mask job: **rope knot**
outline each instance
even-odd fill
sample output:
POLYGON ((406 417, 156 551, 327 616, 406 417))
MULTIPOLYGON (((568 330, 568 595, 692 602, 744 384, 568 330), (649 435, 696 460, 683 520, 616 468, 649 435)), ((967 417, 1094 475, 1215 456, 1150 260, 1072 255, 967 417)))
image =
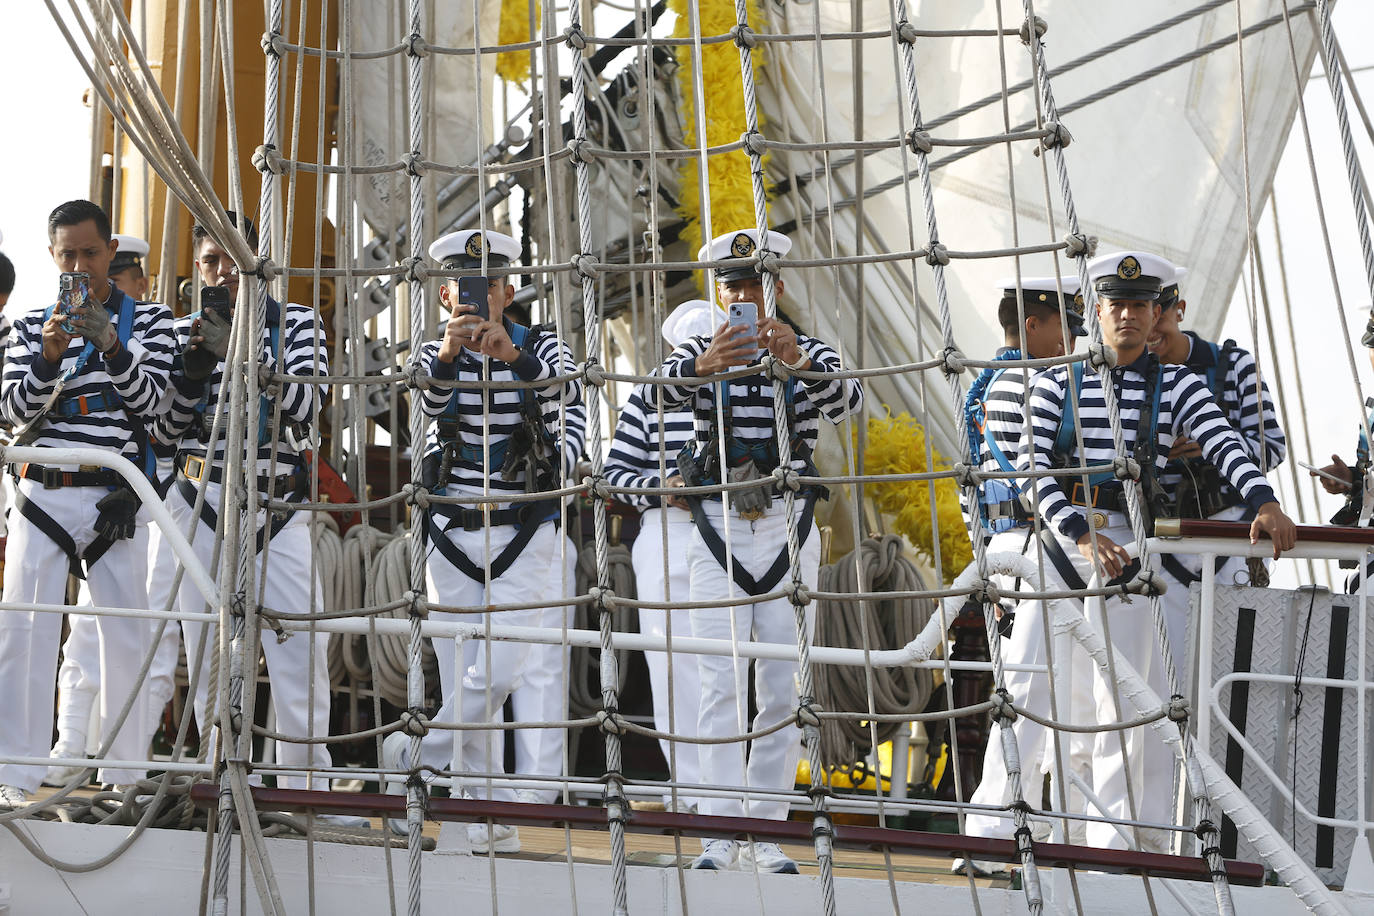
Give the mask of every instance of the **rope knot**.
POLYGON ((584 477, 582 482, 584 487, 591 498, 606 501, 610 501, 613 497, 607 488, 607 483, 604 475, 598 473, 584 477))
POLYGON ((810 591, 804 583, 795 580, 784 586, 783 590, 785 595, 794 606, 804 606, 810 603, 812 599, 810 591))
POLYGON ((1021 27, 1019 33, 1021 41, 1026 44, 1030 44, 1033 30, 1035 40, 1042 38, 1048 28, 1047 21, 1037 15, 1025 21, 1021 27))
POLYGON ((430 729, 429 719, 417 708, 408 708, 401 713, 399 720, 401 724, 401 730, 413 737, 423 737, 429 733, 430 729))
POLYGON ((1217 830, 1217 825, 1209 819, 1204 818, 1197 823, 1192 832, 1201 840, 1207 841, 1217 830))
POLYGON ((414 31, 407 38, 405 42, 405 49, 408 56, 416 58, 422 58, 428 56, 429 51, 429 47, 420 33, 414 31))
POLYGON ((582 364, 581 369, 584 382, 588 385, 599 388, 605 387, 606 382, 605 371, 596 360, 590 359, 582 364))
POLYGON ((253 269, 246 272, 257 277, 265 282, 270 282, 280 275, 280 268, 268 257, 259 257, 254 264, 253 269))
POLYGON ((767 152, 768 142, 761 132, 751 129, 741 134, 740 139, 743 150, 750 155, 762 156, 767 152))
POLYGON ((956 348, 951 346, 945 348, 943 354, 941 368, 948 375, 956 375, 963 372, 965 367, 963 354, 956 348))
POLYGON ((596 712, 596 718, 600 729, 604 734, 620 736, 625 734, 627 730, 625 719, 615 710, 607 710, 603 709, 596 712))
POLYGON ((594 256, 586 254, 575 254, 571 260, 571 264, 584 279, 590 279, 595 280, 599 275, 599 262, 594 256))
POLYGON ((402 155, 401 160, 406 174, 412 177, 423 177, 427 174, 428 170, 424 163, 422 153, 418 151, 412 151, 402 155))
POLYGON ((402 485, 401 492, 405 504, 412 506, 422 511, 428 509, 430 505, 430 491, 425 487, 416 485, 412 483, 402 485))
POLYGON ((278 58, 282 58, 287 50, 285 38, 280 32, 266 31, 260 39, 260 46, 265 55, 278 58))
POLYGON ((933 150, 933 145, 931 134, 927 131, 920 128, 913 128, 907 132, 907 143, 913 153, 920 154, 930 154, 933 150))
POLYGON ((246 617, 247 605, 246 596, 244 592, 240 591, 235 593, 230 600, 230 611, 233 616, 241 618, 246 617))
POLYGON ((1155 571, 1147 567, 1143 567, 1124 587, 1127 593, 1142 595, 1148 597, 1156 597, 1164 594, 1167 590, 1167 583, 1162 576, 1155 571))
POLYGON ((1141 471, 1139 463, 1136 459, 1128 456, 1117 456, 1112 460, 1113 475, 1116 479, 1124 481, 1129 480, 1139 480, 1141 471))
POLYGON ((1099 372, 1115 368, 1117 364, 1117 355, 1115 350, 1108 344, 1101 342, 1096 342, 1088 346, 1088 364, 1099 372))
POLYGON ((579 25, 572 25, 565 29, 562 34, 565 43, 570 49, 578 51, 585 50, 588 44, 587 38, 579 25))
POLYGON ((1068 233, 1064 239, 1065 249, 1067 257, 1091 257, 1096 252, 1098 238, 1080 233, 1068 233))
POLYGON ((580 137, 574 137, 567 142, 566 147, 573 162, 579 164, 585 164, 591 161, 593 155, 589 150, 589 145, 587 139, 580 137))
POLYGON ((991 705, 991 717, 994 722, 1004 725, 1009 725, 1017 720, 1017 714, 1012 695, 1004 688, 999 688, 988 698, 991 705))
POLYGON ((1066 148, 1072 141, 1072 135, 1061 122, 1051 120, 1045 123, 1045 134, 1042 138, 1041 143, 1042 148, 1048 150, 1055 147, 1066 148))
POLYGON ((938 242, 932 242, 926 254, 925 258, 928 264, 932 266, 947 266, 950 262, 950 258, 946 246, 938 242))
POLYGON ((802 728, 821 728, 821 723, 820 713, 824 711, 822 706, 815 702, 814 698, 808 697, 801 697, 795 713, 798 726, 802 728))
POLYGON ((983 479, 979 469, 959 461, 953 467, 953 479, 960 488, 975 488, 979 486, 983 479))
POLYGON ((755 31, 747 25, 742 24, 738 24, 731 29, 729 33, 737 47, 750 50, 754 49, 758 43, 757 35, 755 31))
POLYGON ((1177 695, 1171 697, 1167 707, 1167 714, 1169 719, 1173 722, 1181 724, 1187 722, 1190 717, 1190 709, 1188 700, 1184 697, 1177 695))
POLYGON ((975 581, 972 585, 968 599, 981 605, 994 606, 999 604, 1001 599, 1000 591, 987 577, 975 581))
POLYGON ((262 173, 270 173, 274 175, 281 175, 285 171, 282 159, 274 144, 264 144, 258 146, 253 153, 252 162, 255 168, 262 173))
POLYGON ((410 256, 401 260, 400 265, 403 269, 402 276, 409 282, 420 283, 433 276, 427 266, 419 256, 410 256))
POLYGON ((407 612, 410 617, 427 618, 428 614, 427 595, 422 591, 412 589, 406 591, 403 596, 407 603, 407 612))
POLYGON ((775 276, 780 273, 781 267, 781 261, 779 256, 776 252, 761 249, 756 254, 755 259, 757 263, 757 269, 761 275, 767 273, 775 276))
POLYGON ((242 734, 244 718, 241 709, 236 707, 231 710, 229 718, 230 730, 233 734, 242 734))
POLYGON ((777 485, 780 489, 784 488, 795 492, 800 490, 801 485, 798 472, 793 468, 779 466, 772 471, 770 476, 776 481, 777 485))
POLYGON ((602 612, 611 612, 617 607, 616 594, 610 587, 597 586, 590 586, 588 592, 593 607, 602 612))
POLYGON ((409 363, 401 373, 406 387, 412 390, 429 390, 431 386, 428 377, 423 371, 419 361, 415 360, 409 363))
POLYGON ((917 37, 917 29, 907 20, 903 19, 898 22, 896 26, 896 36, 901 43, 908 44, 915 44, 917 37))

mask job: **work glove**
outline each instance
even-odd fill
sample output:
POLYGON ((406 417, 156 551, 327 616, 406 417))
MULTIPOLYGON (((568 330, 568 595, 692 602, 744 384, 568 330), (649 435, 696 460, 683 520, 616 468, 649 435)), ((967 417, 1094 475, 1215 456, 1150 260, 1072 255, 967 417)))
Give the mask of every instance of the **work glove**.
POLYGON ((198 336, 202 339, 197 343, 190 343, 182 350, 183 375, 190 381, 202 381, 208 378, 227 353, 230 325, 217 312, 211 311, 202 314, 193 330, 193 337, 198 336))
POLYGON ((73 313, 71 323, 76 333, 92 343, 97 350, 104 352, 114 345, 117 334, 109 312, 100 301, 88 294, 82 305, 73 313))
POLYGON ((141 503, 136 493, 128 486, 115 489, 100 500, 96 505, 98 513, 94 526, 95 533, 111 541, 115 541, 133 537, 136 530, 136 515, 141 503))

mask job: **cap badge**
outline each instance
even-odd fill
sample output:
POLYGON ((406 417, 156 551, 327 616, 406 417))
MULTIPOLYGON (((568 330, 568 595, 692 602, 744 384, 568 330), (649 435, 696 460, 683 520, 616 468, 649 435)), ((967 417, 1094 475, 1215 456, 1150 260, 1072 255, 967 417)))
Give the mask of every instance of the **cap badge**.
POLYGON ((479 258, 483 256, 485 245, 484 240, 481 232, 474 232, 468 239, 465 246, 465 250, 468 255, 474 258, 479 258))
POLYGON ((1123 280, 1133 280, 1141 277, 1141 266, 1137 259, 1133 256, 1128 255, 1119 262, 1116 273, 1118 277, 1123 280))
POLYGON ((1076 293, 1073 298, 1069 307, 1070 310, 1081 316, 1085 313, 1085 303, 1081 293, 1076 293))
POLYGON ((755 244, 753 239, 746 233, 740 232, 735 235, 731 241, 730 250, 732 256, 738 258, 744 258, 749 256, 755 251, 755 244))

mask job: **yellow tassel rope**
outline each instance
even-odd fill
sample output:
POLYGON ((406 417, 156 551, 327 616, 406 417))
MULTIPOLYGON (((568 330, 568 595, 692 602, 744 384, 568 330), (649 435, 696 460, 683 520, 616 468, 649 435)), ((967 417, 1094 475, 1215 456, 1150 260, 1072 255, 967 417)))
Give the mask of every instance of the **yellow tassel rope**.
MULTIPOLYGON (((732 41, 702 46, 701 64, 707 147, 737 142, 746 129, 739 50, 732 41)), ((746 152, 736 151, 708 158, 711 220, 715 234, 756 226, 750 165, 746 152)), ((679 214, 688 221, 682 235, 694 256, 702 243, 699 167, 696 159, 682 160, 679 214)), ((679 84, 686 145, 694 149, 698 146, 694 59, 691 45, 677 47, 679 84)), ((728 34, 737 23, 734 0, 696 0, 702 37, 728 34)), ((686 38, 691 34, 687 0, 670 0, 669 8, 678 15, 673 37, 686 38)), ((751 25, 759 22, 755 0, 748 0, 748 14, 751 25)), ((753 52, 756 81, 763 64, 758 49, 753 52)), ((705 275, 697 273, 697 281, 700 285, 705 275)), ((759 123, 763 130, 763 114, 759 111, 759 123)))
MULTIPOLYGON (((905 412, 894 417, 890 415, 885 418, 869 418, 864 474, 908 474, 929 471, 926 460, 926 437, 923 427, 905 412)), ((903 481, 899 482, 869 484, 866 491, 879 510, 895 517, 895 528, 913 544, 919 554, 933 560, 934 552, 930 510, 931 488, 929 481, 903 481)), ((946 478, 934 482, 943 580, 948 583, 972 560, 972 551, 959 502, 958 489, 953 480, 946 478)), ((949 464, 939 453, 932 451, 937 469, 948 468, 949 464)))
MULTIPOLYGON (((503 45, 521 44, 533 40, 540 23, 541 7, 536 3, 534 29, 530 23, 530 0, 502 0, 498 44, 503 45)), ((499 77, 508 82, 523 83, 530 78, 531 51, 527 50, 504 52, 497 54, 496 72, 499 77)))

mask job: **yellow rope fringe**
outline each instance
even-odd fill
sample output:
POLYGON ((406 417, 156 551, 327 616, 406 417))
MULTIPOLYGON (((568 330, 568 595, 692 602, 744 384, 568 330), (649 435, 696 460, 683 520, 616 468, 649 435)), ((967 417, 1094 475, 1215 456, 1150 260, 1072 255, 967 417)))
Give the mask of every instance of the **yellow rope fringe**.
MULTIPOLYGON (((926 434, 921 424, 905 412, 893 417, 870 417, 868 424, 868 437, 863 474, 905 474, 927 472, 926 434)), ((895 528, 912 543, 918 553, 934 561, 930 505, 931 481, 903 481, 868 484, 867 493, 879 510, 895 517, 895 528)), ((943 580, 948 583, 972 561, 972 549, 960 507, 958 489, 953 480, 947 478, 934 481, 943 580)), ((951 465, 937 452, 931 451, 938 470, 951 465)))
MULTIPOLYGON (((701 64, 707 147, 737 142, 746 129, 739 50, 732 41, 703 46, 701 64)), ((707 164, 712 226, 716 234, 756 226, 750 165, 747 153, 739 150, 710 157, 707 164)), ((682 235, 694 257, 702 242, 699 166, 696 159, 682 160, 679 214, 688 221, 682 235)), ((698 146, 693 49, 688 45, 677 48, 679 86, 686 144, 690 149, 698 146)), ((737 24, 734 0, 696 0, 702 37, 726 34, 737 24)), ((690 37, 689 0, 670 0, 669 7, 678 16, 673 37, 690 37)), ((754 0, 747 0, 749 23, 757 23, 759 14, 754 0)), ((756 81, 763 65, 758 49, 753 52, 756 81)), ((763 112, 759 112, 760 129, 763 130, 763 112)), ((698 271, 697 282, 701 284, 705 276, 698 271)))
MULTIPOLYGON (((530 22, 530 0, 503 0, 501 7, 498 42, 502 45, 521 44, 533 40, 540 23, 541 7, 536 3, 534 28, 530 22)), ((496 72, 499 77, 508 82, 523 83, 529 79, 531 71, 531 50, 501 52, 497 55, 496 72)))

